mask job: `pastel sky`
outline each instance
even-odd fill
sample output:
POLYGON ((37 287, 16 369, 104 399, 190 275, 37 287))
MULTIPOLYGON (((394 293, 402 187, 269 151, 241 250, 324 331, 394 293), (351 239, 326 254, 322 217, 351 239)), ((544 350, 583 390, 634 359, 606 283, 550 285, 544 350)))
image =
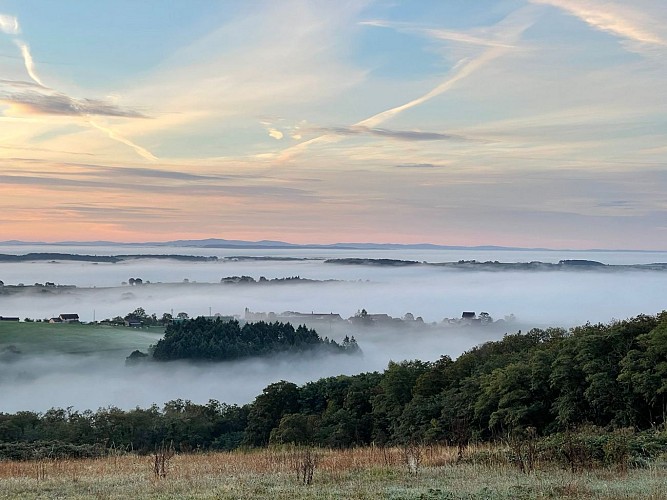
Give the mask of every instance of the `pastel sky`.
POLYGON ((0 0, 0 239, 150 241, 191 238, 268 239, 305 243, 380 242, 575 248, 667 249, 667 3, 663 0, 381 0, 377 1, 51 0, 0 0))

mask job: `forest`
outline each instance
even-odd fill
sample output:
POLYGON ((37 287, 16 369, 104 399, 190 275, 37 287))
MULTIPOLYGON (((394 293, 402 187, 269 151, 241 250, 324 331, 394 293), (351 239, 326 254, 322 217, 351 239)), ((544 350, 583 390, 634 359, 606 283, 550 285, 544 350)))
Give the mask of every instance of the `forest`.
MULTIPOLYGON (((171 442, 177 451, 220 450, 288 443, 336 448, 437 443, 464 447, 470 444, 517 438, 521 442, 560 443, 562 459, 577 460, 573 440, 587 440, 593 448, 585 453, 586 459, 602 458, 622 446, 639 461, 667 451, 665 425, 667 381, 667 310, 655 315, 643 315, 606 324, 587 324, 567 330, 557 328, 539 329, 506 335, 502 340, 485 343, 470 350, 454 360, 445 356, 433 362, 415 360, 391 362, 383 372, 325 378, 299 386, 285 380, 271 384, 249 404, 238 406, 212 400, 204 405, 182 400, 169 401, 164 406, 126 410, 111 407, 81 412, 71 409, 52 409, 44 413, 24 412, 0 415, 0 458, 29 459, 47 453, 65 456, 93 456, 111 447, 149 453, 160 443, 171 442)), ((156 346, 155 356, 164 359, 204 356, 227 357, 209 339, 224 339, 226 330, 239 328, 237 323, 194 321, 171 325, 163 343, 156 346), (186 328, 203 331, 199 342, 187 347, 180 343, 186 328)), ((300 338, 303 345, 317 344, 318 334, 303 327, 258 323, 247 327, 244 338, 261 338, 273 329, 281 330, 287 339, 300 338)))
MULTIPOLYGON (((181 359, 195 360, 226 361, 255 356, 262 356, 281 353, 302 353, 309 351, 355 354, 359 353, 359 346, 354 338, 345 337, 341 345, 329 338, 321 338, 316 331, 300 324, 296 329, 289 323, 274 322, 270 323, 264 322, 246 323, 241 327, 237 320, 223 320, 219 318, 213 320, 203 317, 171 322, 165 330, 165 334, 151 350, 153 359, 159 361, 165 361, 181 359)), ((139 359, 135 351, 129 359, 139 359)))

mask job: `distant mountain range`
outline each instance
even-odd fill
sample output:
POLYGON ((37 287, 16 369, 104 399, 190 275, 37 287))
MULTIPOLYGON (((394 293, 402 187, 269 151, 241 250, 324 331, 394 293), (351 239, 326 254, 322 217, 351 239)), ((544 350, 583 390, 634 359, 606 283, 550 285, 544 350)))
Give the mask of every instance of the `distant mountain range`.
POLYGON ((661 251, 655 250, 601 249, 590 249, 584 250, 514 247, 510 247, 490 245, 474 246, 457 246, 430 244, 362 243, 308 244, 298 244, 269 240, 251 241, 211 238, 198 240, 178 240, 163 242, 143 242, 135 243, 104 241, 78 241, 46 242, 30 242, 14 240, 0 242, 0 245, 11 246, 86 246, 93 247, 114 246, 139 247, 209 248, 246 249, 319 249, 362 250, 471 250, 488 251, 492 250, 523 251, 560 251, 629 252, 655 253, 661 251))
POLYGON ((424 243, 420 244, 369 243, 347 243, 321 244, 297 244, 279 241, 267 240, 263 240, 254 242, 238 240, 210 239, 202 240, 179 240, 162 243, 154 243, 158 245, 181 247, 218 248, 279 249, 283 248, 288 249, 341 249, 364 250, 395 250, 399 249, 434 250, 441 250, 445 249, 452 250, 476 249, 481 250, 519 250, 519 248, 492 246, 478 246, 474 247, 458 246, 448 246, 424 243))

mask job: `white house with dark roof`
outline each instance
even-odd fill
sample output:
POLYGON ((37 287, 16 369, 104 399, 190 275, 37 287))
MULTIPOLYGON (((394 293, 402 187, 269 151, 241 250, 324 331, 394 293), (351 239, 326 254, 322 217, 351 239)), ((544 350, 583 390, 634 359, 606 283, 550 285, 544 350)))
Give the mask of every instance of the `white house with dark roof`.
POLYGON ((59 318, 63 323, 75 323, 80 321, 79 315, 77 314, 61 314, 60 313, 59 318))

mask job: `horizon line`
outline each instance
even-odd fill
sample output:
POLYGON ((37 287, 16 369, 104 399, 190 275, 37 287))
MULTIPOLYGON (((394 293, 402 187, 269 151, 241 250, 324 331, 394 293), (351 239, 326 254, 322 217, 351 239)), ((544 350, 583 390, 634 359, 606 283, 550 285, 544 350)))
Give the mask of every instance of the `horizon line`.
MULTIPOLYGON (((98 240, 42 241, 27 241, 15 239, 0 241, 0 245, 40 245, 71 246, 75 245, 92 246, 110 245, 129 246, 156 246, 202 248, 224 248, 273 249, 286 248, 301 249, 320 248, 336 250, 352 249, 357 250, 364 250, 360 246, 388 247, 384 250, 393 250, 401 248, 410 249, 419 249, 419 247, 431 247, 435 249, 452 250, 486 250, 519 251, 610 252, 663 253, 667 250, 649 249, 607 248, 587 248, 583 249, 569 248, 530 247, 496 245, 492 244, 480 245, 450 245, 426 242, 418 243, 362 242, 310 243, 295 243, 278 240, 244 240, 209 237, 210 238, 155 241, 123 242, 118 241, 98 240), (203 246, 195 243, 218 242, 216 246, 203 246)), ((374 248, 378 251, 383 248, 374 248)))

